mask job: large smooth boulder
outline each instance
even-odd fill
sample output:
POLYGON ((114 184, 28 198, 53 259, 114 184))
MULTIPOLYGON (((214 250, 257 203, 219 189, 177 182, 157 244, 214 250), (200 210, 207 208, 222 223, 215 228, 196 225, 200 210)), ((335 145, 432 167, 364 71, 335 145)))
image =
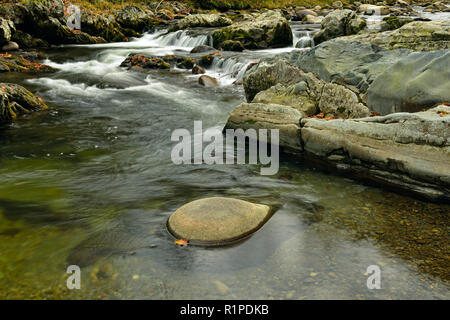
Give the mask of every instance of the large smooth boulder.
POLYGON ((270 207, 262 204, 256 204, 234 198, 212 197, 193 201, 184 205, 175 211, 169 218, 167 224, 169 230, 176 238, 189 240, 190 243, 204 245, 225 245, 242 239, 250 235, 256 231, 270 218, 271 212, 270 207))
POLYGON ((374 44, 387 49, 405 48, 416 51, 431 51, 450 48, 450 23, 447 21, 413 21, 415 22, 408 23, 396 30, 377 33, 361 34, 340 38, 340 40, 345 40, 349 42, 369 43, 374 44))
POLYGON ((397 113, 384 116, 373 117, 351 120, 338 120, 302 119, 301 139, 306 153, 320 159, 329 165, 347 173, 360 178, 424 196, 436 200, 450 201, 450 107, 442 105, 424 112, 412 113, 397 113))
POLYGON ((227 40, 233 40, 240 41, 246 49, 253 49, 274 48, 292 45, 293 38, 291 29, 289 23, 279 11, 268 11, 249 21, 242 21, 223 28, 214 32, 212 36, 213 40, 213 46, 218 49, 222 43, 227 40))
POLYGON ((338 10, 334 11, 329 14, 322 20, 321 25, 321 29, 318 33, 314 35, 314 42, 317 44, 338 37, 348 35, 356 34, 362 30, 366 27, 366 21, 360 17, 352 10, 345 9, 343 10, 338 10))
POLYGON ((242 130, 253 129, 257 130, 260 129, 279 129, 279 146, 285 149, 292 150, 301 151, 302 149, 301 143, 299 138, 300 128, 300 120, 304 117, 303 113, 295 109, 285 105, 254 103, 242 103, 233 110, 230 115, 225 126, 225 129, 244 129, 242 130))
POLYGON ((46 110, 47 106, 42 99, 34 95, 29 91, 23 87, 19 85, 10 83, 0 83, 0 123, 8 122, 14 119, 19 115, 29 113, 33 111, 46 110))
POLYGON ((441 102, 450 101, 450 52, 446 50, 429 52, 421 52, 413 53, 395 63, 377 77, 368 90, 368 97, 367 104, 370 109, 382 115, 397 112, 414 112, 429 108, 441 102))
POLYGON ((192 28, 197 27, 222 27, 230 25, 234 22, 225 16, 221 14, 192 14, 187 16, 169 28, 169 31, 176 31, 182 29, 192 28))

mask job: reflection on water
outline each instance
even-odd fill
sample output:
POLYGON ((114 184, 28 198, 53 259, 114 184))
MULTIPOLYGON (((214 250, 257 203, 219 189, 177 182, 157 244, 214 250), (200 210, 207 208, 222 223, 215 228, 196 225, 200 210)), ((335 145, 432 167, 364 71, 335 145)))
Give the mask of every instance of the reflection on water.
MULTIPOLYGON (((202 120, 204 129, 210 126, 223 126, 230 111, 243 100, 243 89, 228 82, 218 88, 204 88, 197 85, 197 79, 188 73, 180 71, 141 74, 126 72, 118 67, 122 58, 135 49, 131 43, 114 47, 95 46, 52 49, 47 53, 50 63, 62 70, 54 74, 26 79, 24 75, 7 74, 8 80, 21 83, 38 92, 51 106, 50 111, 26 116, 0 132, 0 298, 90 298, 207 299, 211 298, 296 299, 449 298, 449 206, 427 203, 362 185, 350 180, 305 167, 300 163, 283 160, 276 176, 259 176, 259 166, 216 165, 176 166, 170 160, 172 130, 180 128, 192 129, 194 120, 202 120), (277 206, 278 210, 262 229, 243 242, 224 248, 176 247, 165 227, 167 218, 176 208, 190 201, 208 196, 227 196, 277 206), (66 288, 66 269, 69 264, 79 264, 82 271, 82 290, 71 291, 66 288), (365 270, 374 263, 382 269, 382 290, 367 290, 365 270)), ((224 73, 236 64, 257 60, 269 52, 246 53, 230 56, 236 63, 222 62, 207 72, 224 73)), ((140 48, 148 53, 165 51, 162 47, 141 44, 140 48)))

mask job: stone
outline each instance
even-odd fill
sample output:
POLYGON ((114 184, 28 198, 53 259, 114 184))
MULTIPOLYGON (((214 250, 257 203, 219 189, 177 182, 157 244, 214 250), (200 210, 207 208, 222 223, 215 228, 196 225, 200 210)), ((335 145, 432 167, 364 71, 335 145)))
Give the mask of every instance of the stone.
POLYGON ((361 4, 358 8, 358 12, 363 14, 370 15, 387 15, 391 12, 390 11, 389 7, 385 6, 381 6, 369 4, 361 4))
POLYGON ((47 47, 50 45, 46 41, 39 38, 36 38, 29 34, 20 30, 16 30, 11 39, 12 40, 18 44, 20 48, 24 49, 37 48, 47 47))
POLYGON ((314 39, 315 45, 325 41, 338 37, 348 35, 356 34, 362 30, 366 27, 366 21, 360 17, 352 10, 345 9, 343 10, 337 10, 332 12, 325 17, 322 21, 321 26, 321 30, 314 35, 314 39))
POLYGON ((130 54, 120 65, 122 67, 127 67, 129 71, 130 69, 134 70, 143 71, 151 69, 170 69, 169 64, 161 58, 157 57, 141 55, 130 54))
POLYGON ((7 52, 10 51, 14 51, 19 50, 19 46, 16 42, 10 41, 2 47, 2 50, 7 52))
POLYGON ((359 102, 358 96, 352 91, 343 86, 332 83, 326 83, 323 87, 320 99, 319 106, 320 111, 326 116, 340 117, 346 119, 366 117, 370 115, 369 108, 359 102))
POLYGON ((393 187, 437 201, 450 201, 450 129, 450 107, 442 105, 427 111, 415 113, 397 113, 388 115, 350 120, 343 120, 301 119, 301 138, 306 154, 322 159, 330 166, 342 171, 351 173, 354 178, 358 177, 393 187), (341 156, 328 159, 332 155, 341 156))
POLYGON ((412 18, 407 17, 387 16, 388 17, 384 17, 381 23, 381 32, 386 31, 394 30, 399 28, 406 24, 414 21, 414 19, 412 18))
POLYGON ((15 119, 19 115, 26 114, 34 111, 38 111, 42 110, 47 109, 47 106, 42 99, 36 96, 32 93, 23 87, 19 85, 10 83, 0 83, 0 123, 10 122, 10 121, 15 119))
POLYGON ((189 52, 192 53, 202 53, 206 52, 213 51, 216 49, 212 47, 207 45, 199 45, 195 47, 189 52))
POLYGON ((230 40, 226 40, 219 46, 220 48, 218 49, 225 51, 230 51, 241 52, 245 49, 243 45, 240 41, 230 40))
POLYGON ((169 28, 169 32, 176 31, 182 29, 192 28, 199 27, 222 27, 230 25, 234 22, 225 16, 221 14, 191 14, 179 21, 174 25, 169 28))
POLYGON ((89 13, 83 10, 82 9, 81 16, 81 20, 82 30, 87 33, 91 35, 100 37, 104 38, 107 42, 123 42, 128 40, 127 36, 124 34, 124 30, 115 19, 114 15, 101 14, 103 15, 89 13))
POLYGON ((11 39, 13 32, 14 34, 15 28, 13 23, 11 20, 7 20, 1 17, 0 18, 0 45, 2 45, 8 43, 11 39))
POLYGON ((42 58, 35 52, 18 52, 12 51, 12 53, 7 53, 0 55, 0 72, 20 72, 33 73, 52 72, 57 70, 47 65, 36 62, 36 60, 41 60, 42 58))
POLYGON ((317 18, 317 14, 315 11, 307 9, 301 9, 303 10, 296 11, 294 16, 292 17, 292 21, 303 21, 304 18, 309 15, 312 16, 316 16, 317 18))
POLYGON ((450 101, 450 53, 447 49, 429 52, 416 52, 400 60, 392 65, 376 78, 368 90, 368 97, 367 104, 370 109, 382 115, 397 112, 417 112, 432 107, 438 103, 443 102, 450 101))
POLYGON ((138 7, 134 6, 125 6, 124 8, 117 12, 116 16, 116 20, 122 28, 127 28, 141 32, 152 28, 155 24, 156 19, 150 11, 151 14, 138 7))
POLYGON ((408 23, 396 30, 377 33, 353 35, 339 39, 351 42, 369 43, 377 45, 384 48, 389 49, 405 48, 416 51, 431 51, 450 48, 450 23, 443 21, 413 21, 415 22, 408 23))
POLYGON ((299 137, 300 129, 300 121, 304 116, 302 112, 288 106, 274 104, 252 103, 242 103, 233 110, 230 115, 225 126, 225 129, 241 129, 245 130, 250 129, 279 129, 279 146, 286 150, 292 150, 301 151, 302 148, 299 137))
POLYGON ((169 218, 167 224, 170 233, 176 238, 189 240, 190 244, 211 245, 225 245, 242 239, 250 235, 259 229, 270 217, 271 211, 269 206, 247 202, 239 199, 219 197, 214 197, 196 200, 186 204, 175 211, 169 218))
POLYGON ((256 18, 249 21, 245 20, 220 29, 216 31, 212 34, 213 42, 213 46, 217 48, 226 40, 233 40, 240 41, 246 49, 255 49, 274 48, 292 45, 292 31, 288 22, 279 11, 268 11, 263 13, 256 18))
POLYGON ((219 82, 214 78, 210 76, 206 75, 201 75, 198 81, 198 83, 201 85, 207 87, 215 87, 219 86, 219 82))
POLYGON ((192 71, 191 69, 192 74, 204 74, 206 72, 203 68, 196 64, 195 64, 192 69, 192 71))
POLYGON ((310 15, 306 15, 303 19, 303 23, 308 24, 321 24, 324 18, 319 16, 310 15))

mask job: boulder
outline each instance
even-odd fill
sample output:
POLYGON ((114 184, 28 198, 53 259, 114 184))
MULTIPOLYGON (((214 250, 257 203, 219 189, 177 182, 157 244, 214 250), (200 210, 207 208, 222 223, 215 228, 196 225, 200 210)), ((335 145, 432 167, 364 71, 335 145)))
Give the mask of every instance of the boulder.
POLYGON ((444 201, 450 201, 450 129, 450 110, 448 106, 442 105, 424 112, 412 113, 397 113, 384 116, 373 117, 351 120, 339 120, 301 119, 301 137, 305 152, 329 166, 357 177, 423 196, 433 200, 444 201))
POLYGON ((292 150, 301 151, 302 149, 301 143, 299 138, 300 128, 300 121, 304 116, 302 112, 288 106, 275 104, 251 103, 242 103, 233 110, 230 115, 225 126, 225 129, 241 129, 245 130, 250 129, 279 129, 279 146, 287 150, 292 150))
POLYGON ((206 72, 203 68, 196 64, 192 67, 192 74, 204 74, 206 72))
POLYGON ((414 112, 429 108, 440 102, 450 101, 450 52, 446 50, 429 52, 419 52, 413 53, 395 63, 376 78, 368 90, 368 95, 367 104, 370 109, 382 115, 397 112, 414 112))
POLYGON ((240 41, 246 49, 257 49, 283 47, 292 45, 292 32, 288 21, 284 18, 280 12, 276 11, 267 11, 256 18, 252 20, 235 23, 229 26, 216 31, 212 34, 213 42, 213 46, 217 48, 226 40, 233 40, 240 41))
POLYGON ((29 34, 20 30, 16 30, 14 34, 11 39, 12 40, 18 44, 20 48, 24 49, 37 48, 47 47, 50 45, 46 41, 39 38, 36 38, 29 34))
POLYGON ((198 83, 203 86, 208 87, 215 87, 219 86, 219 82, 214 78, 210 76, 206 75, 203 75, 199 77, 198 83))
POLYGON ((147 12, 140 8, 135 6, 127 6, 122 9, 116 14, 116 19, 117 23, 119 23, 121 27, 131 29, 140 32, 154 28, 156 18, 151 14, 151 11, 147 12))
POLYGON ((281 84, 277 84, 264 91, 259 92, 252 101, 252 103, 277 104, 291 107, 303 113, 307 116, 312 116, 318 112, 318 97, 314 91, 310 92, 306 79, 304 80, 289 86, 281 84))
POLYGON ((128 41, 127 36, 123 32, 123 28, 118 24, 113 16, 104 14, 102 15, 89 13, 85 11, 82 11, 81 20, 82 30, 87 33, 94 36, 101 37, 110 42, 119 42, 128 41))
POLYGON ((19 46, 16 42, 10 41, 2 47, 2 51, 6 51, 6 52, 19 50, 19 46))
POLYGON ((247 101, 251 101, 258 92, 265 90, 278 83, 290 85, 302 80, 302 72, 311 72, 319 79, 326 82, 334 82, 354 88, 361 93, 365 93, 374 79, 391 65, 403 57, 407 56, 410 52, 404 49, 396 50, 385 50, 376 46, 355 42, 343 41, 339 38, 325 42, 309 50, 300 50, 270 58, 262 59, 258 65, 247 71, 244 77, 244 87, 247 101))
POLYGON ((415 22, 407 23, 398 29, 391 31, 387 31, 378 33, 362 34, 341 38, 350 42, 371 43, 387 49, 406 48, 416 51, 431 51, 450 48, 450 24, 445 21, 413 21, 415 22))
POLYGON ((34 58, 32 53, 14 53, 6 53, 0 55, 0 72, 23 72, 32 73, 51 72, 56 71, 55 69, 46 65, 34 61, 42 58, 37 55, 34 58))
POLYGON ((369 108, 359 102, 359 98, 356 93, 345 87, 334 83, 328 83, 323 86, 320 98, 319 107, 320 111, 326 116, 343 118, 346 119, 366 117, 370 115, 369 108))
POLYGON ((182 29, 192 28, 197 27, 222 27, 230 25, 234 22, 225 16, 221 14, 192 14, 187 16, 169 28, 169 31, 176 31, 182 29))
POLYGON ((306 15, 302 20, 303 23, 308 24, 320 24, 322 23, 324 18, 319 16, 310 15, 306 15))
POLYGON ((219 47, 221 47, 218 49, 225 51, 230 51, 241 52, 245 49, 243 45, 240 41, 231 40, 227 40, 223 42, 222 42, 219 47))
POLYGON ((308 9, 303 9, 295 11, 295 15, 292 17, 292 21, 303 21, 304 18, 309 15, 317 17, 317 13, 315 11, 308 9))
POLYGON ((361 4, 358 8, 358 12, 367 15, 387 15, 391 12, 390 11, 389 7, 385 6, 381 6, 369 4, 361 4))
POLYGON ((195 47, 189 52, 192 53, 202 53, 206 52, 213 51, 216 49, 212 47, 207 45, 199 45, 195 47))
POLYGON ((121 65, 119 66, 128 68, 128 70, 132 70, 143 71, 154 69, 170 69, 169 64, 161 58, 157 57, 141 55, 131 54, 121 63, 121 65))
POLYGON ((107 42, 103 38, 90 36, 89 34, 79 31, 75 31, 71 30, 68 26, 61 24, 57 19, 52 17, 48 17, 48 18, 42 21, 38 22, 37 27, 38 32, 37 33, 43 36, 45 40, 52 44, 90 44, 103 43, 107 42))
POLYGON ((262 204, 255 204, 245 201, 237 199, 220 197, 213 197, 196 200, 186 204, 176 210, 169 218, 167 224, 169 230, 172 235, 179 239, 187 239, 191 244, 208 245, 225 245, 242 239, 250 235, 256 231, 270 218, 271 212, 270 207, 262 204))
POLYGON ((43 101, 42 99, 34 95, 29 91, 23 87, 19 85, 10 83, 0 83, 0 123, 8 122, 14 119, 19 115, 29 113, 33 111, 37 111, 47 109, 47 105, 43 101))
POLYGON ((381 23, 381 30, 379 31, 388 31, 397 29, 408 23, 412 22, 415 20, 412 18, 406 17, 388 16, 384 17, 381 23))
POLYGON ((14 24, 11 20, 7 20, 1 17, 0 18, 0 45, 3 45, 9 42, 15 30, 14 24))
POLYGON ((338 37, 342 36, 355 34, 362 30, 366 27, 366 21, 360 17, 352 10, 345 9, 343 10, 337 10, 332 12, 325 17, 322 21, 321 25, 321 29, 314 37, 314 42, 317 44, 338 37))

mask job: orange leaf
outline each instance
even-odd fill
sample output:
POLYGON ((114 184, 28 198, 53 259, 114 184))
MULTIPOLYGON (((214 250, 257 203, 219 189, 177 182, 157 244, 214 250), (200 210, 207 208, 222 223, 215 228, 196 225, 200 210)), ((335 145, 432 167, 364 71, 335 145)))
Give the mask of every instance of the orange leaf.
POLYGON ((179 240, 175 240, 174 243, 181 246, 187 246, 188 244, 188 240, 184 239, 177 239, 179 240))

